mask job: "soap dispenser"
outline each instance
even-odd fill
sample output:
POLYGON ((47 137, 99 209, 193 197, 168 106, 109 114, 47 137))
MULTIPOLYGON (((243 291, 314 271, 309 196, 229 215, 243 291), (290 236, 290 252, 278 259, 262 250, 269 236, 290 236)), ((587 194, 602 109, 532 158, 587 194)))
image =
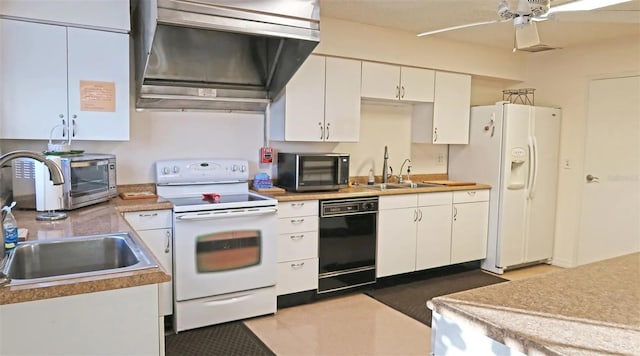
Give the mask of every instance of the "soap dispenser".
POLYGON ((368 178, 367 184, 369 185, 373 185, 374 183, 374 178, 373 169, 370 169, 369 173, 368 178))

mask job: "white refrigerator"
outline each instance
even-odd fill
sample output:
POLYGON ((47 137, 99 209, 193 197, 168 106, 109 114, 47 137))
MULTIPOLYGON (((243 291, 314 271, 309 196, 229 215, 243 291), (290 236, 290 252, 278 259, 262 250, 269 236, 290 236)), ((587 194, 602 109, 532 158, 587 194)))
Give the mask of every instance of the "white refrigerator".
POLYGON ((547 262, 552 258, 554 244, 560 127, 561 109, 498 102, 494 105, 471 107, 469 145, 449 145, 448 179, 480 182, 491 185, 487 257, 482 262, 482 269, 501 274, 506 269, 539 262, 547 262))

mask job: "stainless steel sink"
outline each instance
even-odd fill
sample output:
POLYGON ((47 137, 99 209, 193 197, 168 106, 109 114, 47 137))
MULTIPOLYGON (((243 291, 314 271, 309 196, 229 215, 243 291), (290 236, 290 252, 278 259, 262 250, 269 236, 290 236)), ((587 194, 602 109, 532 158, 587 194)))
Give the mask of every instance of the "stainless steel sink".
POLYGON ((393 189, 405 189, 410 187, 406 185, 405 185, 390 183, 382 183, 378 184, 362 186, 368 189, 381 190, 381 191, 393 189))
POLYGON ((73 278, 150 268, 157 265, 147 255, 130 233, 115 233, 111 234, 75 237, 51 240, 36 241, 21 243, 13 250, 9 252, 9 256, 3 271, 11 280, 11 284, 41 282, 66 278, 73 278))

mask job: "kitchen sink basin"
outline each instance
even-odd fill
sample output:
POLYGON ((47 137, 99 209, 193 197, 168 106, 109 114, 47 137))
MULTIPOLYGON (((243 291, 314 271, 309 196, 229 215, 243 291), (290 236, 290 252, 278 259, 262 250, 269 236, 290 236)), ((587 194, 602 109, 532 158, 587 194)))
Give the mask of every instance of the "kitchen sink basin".
POLYGON ((369 186, 365 186, 366 188, 371 189, 379 190, 400 189, 414 188, 433 187, 440 187, 443 185, 431 183, 420 183, 412 182, 410 183, 397 183, 377 184, 369 186))
POLYGON ((140 247, 135 239, 128 233, 115 233, 113 234, 73 237, 61 239, 26 242, 20 244, 10 252, 3 273, 12 279, 10 284, 40 282, 64 278, 74 278, 102 274, 121 272, 153 267, 157 266, 140 247))
POLYGON ((389 183, 382 183, 378 184, 370 185, 363 186, 368 189, 381 190, 381 191, 393 189, 405 189, 410 187, 406 185, 405 185, 389 183))

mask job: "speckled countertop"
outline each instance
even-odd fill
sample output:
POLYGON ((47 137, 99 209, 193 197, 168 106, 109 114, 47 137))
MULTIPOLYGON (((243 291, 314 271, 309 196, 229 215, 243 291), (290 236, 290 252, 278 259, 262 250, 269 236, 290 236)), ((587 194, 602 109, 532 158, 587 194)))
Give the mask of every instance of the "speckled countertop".
MULTIPOLYGON (((37 240, 56 239, 65 237, 90 235, 108 233, 134 231, 119 213, 133 211, 168 209, 172 209, 172 204, 162 198, 148 199, 125 200, 116 197, 109 202, 102 203, 68 212, 68 218, 58 221, 49 222, 35 220, 36 211, 13 210, 19 227, 28 229, 28 241, 37 240)), ((43 283, 8 285, 0 288, 0 305, 94 292, 150 284, 165 282, 171 279, 160 266, 147 269, 80 278, 69 278, 43 283)), ((150 250, 146 249, 147 255, 159 265, 150 250)), ((141 245, 146 247, 134 232, 135 237, 141 245)))
POLYGON ((283 194, 272 196, 279 201, 315 200, 326 199, 334 199, 352 197, 364 197, 405 194, 428 193, 454 191, 486 189, 490 189, 491 185, 479 184, 473 185, 457 186, 444 186, 412 188, 403 188, 383 190, 378 190, 369 188, 365 185, 357 185, 335 191, 325 192, 313 192, 303 193, 287 192, 283 194))
POLYGON ((640 252, 527 279, 517 280, 435 298, 428 304, 432 309, 446 317, 464 324, 514 349, 527 354, 562 355, 601 355, 605 354, 628 355, 640 355, 640 252))

